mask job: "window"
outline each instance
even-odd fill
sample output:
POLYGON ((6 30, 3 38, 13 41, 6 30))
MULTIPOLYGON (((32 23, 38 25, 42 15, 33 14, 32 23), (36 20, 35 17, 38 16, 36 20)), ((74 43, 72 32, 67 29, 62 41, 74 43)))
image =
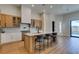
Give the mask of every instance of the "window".
POLYGON ((71 36, 79 37, 79 20, 74 20, 72 21, 71 22, 71 36))

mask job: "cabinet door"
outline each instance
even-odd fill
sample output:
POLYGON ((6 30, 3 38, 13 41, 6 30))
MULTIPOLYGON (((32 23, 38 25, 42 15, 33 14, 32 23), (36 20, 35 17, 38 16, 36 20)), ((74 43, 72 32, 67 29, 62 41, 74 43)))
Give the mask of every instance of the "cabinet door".
POLYGON ((1 34, 1 44, 7 43, 10 42, 11 38, 10 39, 11 36, 7 33, 3 33, 5 34, 1 34))
POLYGON ((13 23, 12 16, 10 16, 6 15, 6 27, 13 27, 13 23))
POLYGON ((38 27, 40 30, 42 27, 42 21, 40 20, 35 20, 35 27, 38 27))
POLYGON ((31 22, 31 23, 33 27, 38 27, 36 28, 42 29, 42 20, 36 20, 32 19, 31 22))
POLYGON ((17 17, 16 20, 16 26, 19 27, 21 22, 21 18, 19 17, 17 17))
POLYGON ((1 27, 5 27, 6 25, 6 24, 5 20, 6 22, 5 15, 2 14, 1 17, 1 23, 0 21, 1 27))
POLYGON ((1 27, 1 13, 0 15, 0 29, 1 27))
POLYGON ((13 23, 13 27, 17 27, 16 24, 16 17, 12 17, 13 23))
POLYGON ((12 42, 19 41, 23 38, 21 38, 21 33, 9 33, 10 36, 8 37, 10 38, 8 42, 12 42))

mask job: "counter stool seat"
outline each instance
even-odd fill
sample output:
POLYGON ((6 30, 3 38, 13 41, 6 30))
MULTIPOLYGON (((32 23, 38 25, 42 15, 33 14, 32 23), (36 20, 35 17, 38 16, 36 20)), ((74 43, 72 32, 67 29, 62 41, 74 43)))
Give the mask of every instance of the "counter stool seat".
POLYGON ((53 40, 53 42, 55 42, 57 38, 57 33, 52 33, 51 36, 53 40))
POLYGON ((50 42, 50 34, 45 34, 45 38, 47 41, 47 49, 49 46, 49 42, 50 44, 49 40, 50 42))

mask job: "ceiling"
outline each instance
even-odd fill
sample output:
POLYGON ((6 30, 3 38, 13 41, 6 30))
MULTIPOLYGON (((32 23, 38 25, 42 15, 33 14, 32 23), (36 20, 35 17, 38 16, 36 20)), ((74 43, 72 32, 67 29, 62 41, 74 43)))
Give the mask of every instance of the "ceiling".
POLYGON ((17 6, 15 7, 21 8, 21 4, 12 4, 13 6, 17 6))
POLYGON ((53 14, 57 15, 70 13, 74 12, 79 11, 79 4, 33 4, 33 6, 32 8, 32 4, 27 4, 24 6, 31 8, 33 12, 39 13, 44 12, 48 13, 49 14, 53 14), (52 8, 49 7, 52 5, 52 8))

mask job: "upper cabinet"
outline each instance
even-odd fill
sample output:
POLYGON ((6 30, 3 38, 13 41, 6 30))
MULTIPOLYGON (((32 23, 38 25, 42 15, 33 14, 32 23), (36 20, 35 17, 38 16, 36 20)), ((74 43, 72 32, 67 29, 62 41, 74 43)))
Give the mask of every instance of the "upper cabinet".
POLYGON ((5 17, 6 23, 6 27, 13 27, 13 23, 12 16, 6 15, 5 17))
POLYGON ((5 27, 6 25, 5 15, 4 14, 0 14, 0 27, 5 27))
POLYGON ((42 29, 42 20, 31 19, 31 26, 34 27, 41 29, 42 29))
POLYGON ((9 15, 4 14, 0 14, 0 27, 4 28, 7 27, 13 28, 14 27, 20 27, 21 19, 20 17, 9 15))
POLYGON ((13 27, 20 27, 21 19, 22 18, 13 16, 12 18, 13 22, 13 27))
POLYGON ((26 5, 22 5, 21 9, 22 7, 21 11, 23 12, 21 12, 22 16, 22 18, 21 22, 24 23, 31 23, 31 9, 26 7, 26 5))
POLYGON ((20 17, 16 17, 16 26, 19 27, 20 27, 21 19, 20 17))

